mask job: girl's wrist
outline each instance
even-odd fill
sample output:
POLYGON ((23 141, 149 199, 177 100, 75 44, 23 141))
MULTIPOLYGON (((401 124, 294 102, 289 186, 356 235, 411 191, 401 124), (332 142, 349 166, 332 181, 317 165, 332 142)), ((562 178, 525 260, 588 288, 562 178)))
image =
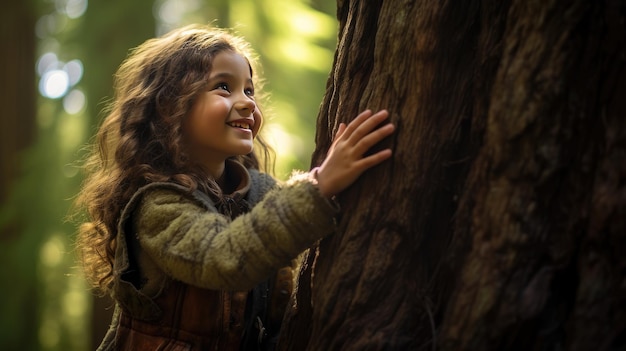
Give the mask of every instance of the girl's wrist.
POLYGON ((320 167, 314 167, 309 173, 309 179, 318 189, 321 195, 326 198, 330 199, 334 197, 334 194, 331 194, 327 193, 327 190, 324 184, 321 184, 319 180, 320 180, 319 176, 320 172, 320 167))
POLYGON ((335 194, 327 194, 324 188, 320 187, 319 180, 319 175, 320 167, 315 167, 309 171, 308 176, 309 181, 316 187, 320 195, 327 200, 330 205, 338 212, 340 210, 340 206, 335 197, 335 194))
POLYGON ((315 167, 309 171, 308 180, 309 178, 310 182, 319 187, 319 168, 321 167, 315 167))

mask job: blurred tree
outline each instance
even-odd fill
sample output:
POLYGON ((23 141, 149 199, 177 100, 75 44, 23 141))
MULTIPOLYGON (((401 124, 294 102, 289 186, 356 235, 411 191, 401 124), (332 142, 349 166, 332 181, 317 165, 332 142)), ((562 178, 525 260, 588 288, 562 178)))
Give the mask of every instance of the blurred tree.
POLYGON ((339 43, 333 70, 318 119, 316 149, 312 163, 319 164, 330 145, 334 129, 364 108, 388 108, 398 129, 391 141, 395 158, 369 172, 337 199, 344 210, 336 234, 322 241, 305 259, 292 309, 287 314, 279 350, 621 350, 626 348, 626 287, 624 283, 626 237, 626 0, 553 2, 480 0, 459 2, 405 1, 374 1, 338 0, 339 43))
MULTIPOLYGON (((21 173, 21 165, 19 157, 31 144, 36 133, 35 114, 36 93, 35 88, 35 40, 34 29, 37 16, 34 1, 4 2, 0 17, 0 36, 3 40, 3 52, 0 56, 0 80, 2 87, 0 94, 0 104, 3 108, 2 127, 0 131, 0 205, 8 204, 14 184, 21 173)), ((36 264, 38 257, 37 238, 28 237, 22 232, 23 222, 11 214, 17 210, 13 207, 0 210, 0 268, 0 280, 5 287, 0 302, 0 349, 6 350, 27 349, 34 349, 37 342, 32 333, 38 329, 37 306, 37 287, 36 264)))
POLYGON ((10 185, 19 173, 18 155, 32 142, 35 131, 35 100, 36 94, 34 85, 35 77, 34 65, 35 61, 35 44, 34 25, 36 18, 36 12, 33 4, 29 1, 7 4, 2 11, 0 28, 5 45, 4 53, 0 58, 0 69, 3 87, 1 97, 5 113, 4 126, 0 130, 1 155, 0 160, 1 167, 0 178, 0 202, 4 203, 8 196, 10 185))
POLYGON ((100 113, 112 95, 113 76, 117 68, 130 50, 155 35, 156 23, 153 13, 154 0, 125 1, 121 0, 113 0, 105 2, 90 2, 87 10, 83 16, 80 26, 74 30, 68 31, 64 40, 64 51, 69 52, 74 52, 84 63, 85 76, 83 80, 83 85, 89 100, 87 115, 91 120, 89 133, 93 133, 98 125, 102 116, 100 113))

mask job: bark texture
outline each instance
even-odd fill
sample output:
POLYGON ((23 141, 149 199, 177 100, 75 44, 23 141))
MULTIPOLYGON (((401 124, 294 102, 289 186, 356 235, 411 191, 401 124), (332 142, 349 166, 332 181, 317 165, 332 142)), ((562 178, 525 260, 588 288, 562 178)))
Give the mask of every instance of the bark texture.
POLYGON ((444 1, 382 0, 366 1, 338 0, 339 40, 334 64, 318 119, 316 150, 311 164, 320 163, 340 122, 347 122, 365 108, 389 110, 398 132, 383 144, 394 147, 394 158, 368 172, 337 199, 344 209, 337 233, 323 241, 306 256, 291 309, 287 312, 279 350, 621 350, 626 348, 626 168, 626 0, 583 1, 525 0, 444 1))

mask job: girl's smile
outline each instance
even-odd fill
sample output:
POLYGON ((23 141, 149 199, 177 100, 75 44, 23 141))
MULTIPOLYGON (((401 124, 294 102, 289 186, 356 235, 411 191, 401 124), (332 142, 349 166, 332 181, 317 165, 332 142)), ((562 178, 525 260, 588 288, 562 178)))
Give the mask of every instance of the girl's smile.
POLYGON ((254 125, 254 119, 253 118, 249 118, 245 119, 237 120, 230 122, 226 123, 232 127, 242 129, 248 132, 252 133, 252 128, 254 125))

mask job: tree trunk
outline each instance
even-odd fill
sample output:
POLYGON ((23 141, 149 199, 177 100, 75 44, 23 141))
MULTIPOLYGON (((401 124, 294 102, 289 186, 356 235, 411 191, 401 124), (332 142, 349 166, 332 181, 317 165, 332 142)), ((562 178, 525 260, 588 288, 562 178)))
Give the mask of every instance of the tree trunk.
MULTIPOLYGON (((20 154, 32 143, 36 128, 35 123, 35 103, 36 99, 35 80, 35 35, 34 31, 36 14, 31 1, 6 3, 0 17, 1 21, 0 26, 4 46, 3 53, 0 57, 0 75, 2 86, 0 97, 0 103, 3 108, 2 121, 3 125, 0 129, 0 203, 6 203, 12 183, 20 173, 20 154)), ((2 237, 6 239, 17 234, 16 230, 2 233, 2 237)))
POLYGON ((0 13, 0 34, 3 46, 0 56, 0 106, 2 106, 0 133, 0 267, 0 281, 5 286, 0 303, 0 327, 0 349, 6 350, 17 349, 29 350, 36 349, 38 345, 37 333, 39 319, 38 312, 38 280, 36 269, 39 253, 37 245, 29 245, 33 241, 22 235, 24 224, 18 220, 11 218, 13 208, 5 207, 12 195, 16 181, 23 172, 22 154, 32 144, 36 131, 35 42, 35 33, 36 9, 33 1, 11 1, 3 3, 0 13), (2 218, 6 212, 9 216, 2 218), (26 250, 19 251, 26 246, 26 250))
POLYGON ((335 61, 318 120, 316 148, 311 164, 321 163, 339 122, 347 122, 364 108, 389 110, 398 132, 381 146, 394 148, 394 158, 368 172, 337 199, 343 210, 336 233, 325 239, 305 258, 293 304, 287 313, 279 346, 280 350, 420 350, 617 350, 626 348, 626 258, 626 98, 626 0, 580 1, 415 1, 338 1, 339 38, 335 61))

